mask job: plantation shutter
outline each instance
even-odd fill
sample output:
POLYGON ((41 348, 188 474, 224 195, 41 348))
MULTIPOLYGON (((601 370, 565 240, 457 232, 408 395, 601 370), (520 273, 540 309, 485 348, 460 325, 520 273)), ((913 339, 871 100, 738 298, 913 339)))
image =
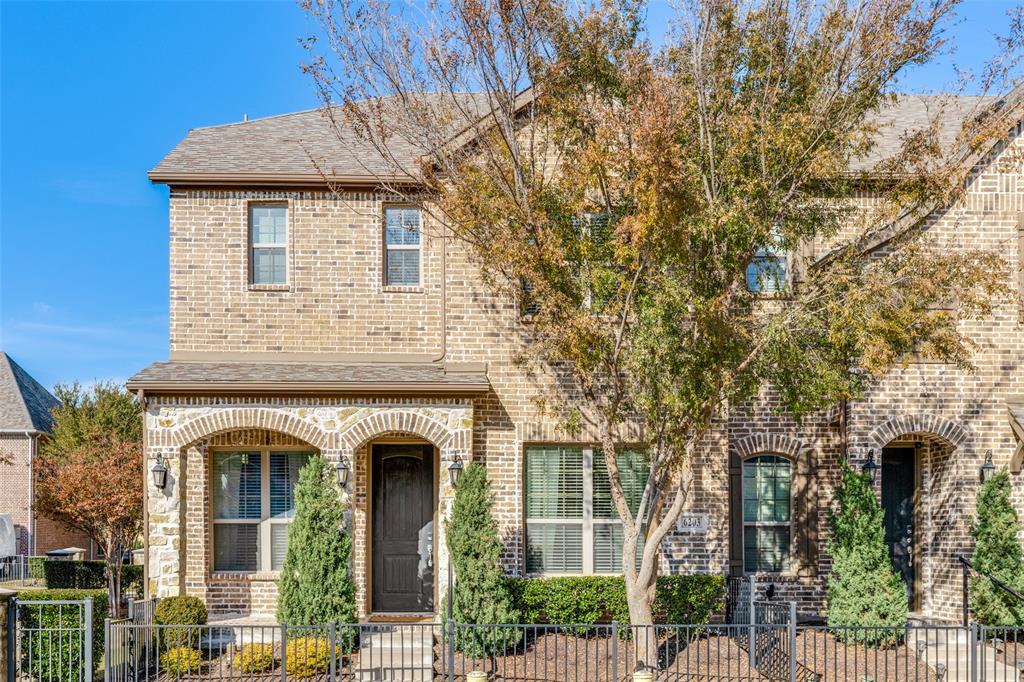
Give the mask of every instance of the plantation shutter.
POLYGON ((294 516, 294 488, 298 480, 299 472, 311 455, 305 452, 270 452, 270 513, 272 518, 290 518, 294 516))
POLYGON ((568 573, 581 572, 583 567, 583 450, 579 448, 566 448, 551 446, 526 448, 526 533, 527 571, 531 573, 568 573))
MULTIPOLYGON (((611 487, 603 452, 595 449, 593 457, 593 526, 594 530, 593 553, 594 572, 599 573, 617 573, 622 571, 622 549, 623 535, 622 524, 614 505, 611 494, 611 487)), ((617 453, 621 484, 631 513, 636 514, 645 485, 649 467, 642 453, 623 449, 617 453)), ((642 559, 643 541, 637 544, 637 566, 642 559)))

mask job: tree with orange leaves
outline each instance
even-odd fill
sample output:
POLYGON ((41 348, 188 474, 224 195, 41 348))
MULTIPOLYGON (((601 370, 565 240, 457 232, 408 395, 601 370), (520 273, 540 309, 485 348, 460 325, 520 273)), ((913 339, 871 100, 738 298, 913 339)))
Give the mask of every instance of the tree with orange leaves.
POLYGON ((115 616, 119 616, 123 551, 131 547, 142 531, 143 503, 141 412, 135 397, 117 386, 102 383, 96 385, 90 394, 77 385, 55 389, 61 402, 53 411, 54 423, 52 437, 46 441, 35 463, 36 487, 36 504, 39 512, 85 533, 103 552, 106 564, 110 610, 115 616))

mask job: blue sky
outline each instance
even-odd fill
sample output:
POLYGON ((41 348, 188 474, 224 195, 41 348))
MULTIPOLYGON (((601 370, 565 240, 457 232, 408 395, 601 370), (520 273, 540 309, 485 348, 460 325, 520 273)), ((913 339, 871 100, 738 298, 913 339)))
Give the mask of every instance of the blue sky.
MULTIPOLYGON (((304 55, 296 40, 315 29, 293 2, 119 2, 32 3, 0 0, 0 346, 45 385, 101 379, 122 380, 154 360, 166 359, 168 350, 168 297, 167 188, 150 185, 145 175, 190 129, 317 106, 312 85, 298 67, 304 55)), ((978 65, 994 51, 993 33, 1006 27, 1009 0, 972 0, 963 5, 960 22, 954 29, 959 46, 955 62, 978 65)), ((949 79, 948 60, 912 74, 906 87, 916 90, 940 88, 949 79)), ((652 33, 659 34, 668 14, 667 3, 655 0, 648 15, 652 33)))

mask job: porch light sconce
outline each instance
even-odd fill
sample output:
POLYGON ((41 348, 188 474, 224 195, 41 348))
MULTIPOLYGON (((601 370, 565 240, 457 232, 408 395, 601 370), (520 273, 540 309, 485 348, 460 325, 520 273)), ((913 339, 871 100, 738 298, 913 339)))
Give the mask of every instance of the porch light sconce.
POLYGON ((349 479, 350 469, 346 459, 343 456, 335 465, 337 480, 340 487, 345 488, 349 479))
POLYGON ((167 480, 168 468, 162 455, 158 453, 157 456, 156 463, 151 471, 154 485, 158 490, 164 490, 167 484, 167 480))
POLYGON ((456 457, 447 466, 451 484, 455 488, 457 485, 458 481, 463 469, 463 464, 460 458, 456 457))
POLYGON ((874 484, 876 480, 877 472, 880 468, 880 466, 875 460, 874 448, 868 449, 867 459, 862 466, 862 471, 868 475, 872 484, 874 484))
POLYGON ((990 479, 996 472, 996 467, 993 462, 992 457, 992 451, 990 448, 986 453, 985 461, 980 468, 980 479, 983 484, 990 479))

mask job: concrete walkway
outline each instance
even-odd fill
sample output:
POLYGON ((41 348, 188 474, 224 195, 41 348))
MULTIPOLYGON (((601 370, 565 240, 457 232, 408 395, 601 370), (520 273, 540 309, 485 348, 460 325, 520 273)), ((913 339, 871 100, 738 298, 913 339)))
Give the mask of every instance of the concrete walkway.
POLYGON ((996 651, 991 645, 985 646, 977 645, 978 658, 973 662, 976 669, 972 671, 972 662, 970 638, 969 632, 960 627, 950 626, 931 626, 913 630, 908 646, 917 653, 918 657, 934 670, 942 682, 1017 682, 1023 678, 1018 670, 997 660, 996 651))

